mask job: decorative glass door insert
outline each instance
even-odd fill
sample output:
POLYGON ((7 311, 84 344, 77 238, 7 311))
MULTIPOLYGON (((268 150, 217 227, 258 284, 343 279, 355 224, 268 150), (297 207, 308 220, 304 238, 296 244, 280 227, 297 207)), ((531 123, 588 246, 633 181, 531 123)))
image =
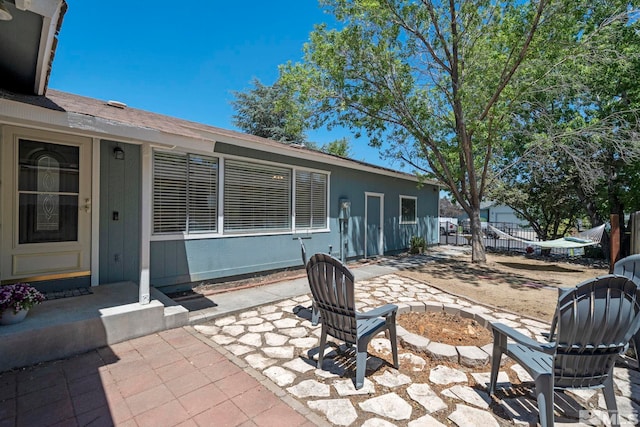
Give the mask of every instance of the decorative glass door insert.
POLYGON ((78 241, 78 224, 80 176, 79 171, 80 156, 79 147, 27 140, 19 140, 19 163, 18 182, 19 204, 18 236, 20 244, 58 242, 78 241))

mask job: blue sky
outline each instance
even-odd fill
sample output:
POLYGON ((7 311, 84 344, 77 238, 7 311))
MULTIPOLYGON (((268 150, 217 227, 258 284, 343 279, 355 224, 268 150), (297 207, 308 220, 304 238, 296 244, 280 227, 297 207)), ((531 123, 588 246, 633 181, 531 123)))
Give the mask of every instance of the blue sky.
MULTIPOLYGON (((232 123, 233 109, 230 104, 233 91, 248 91, 253 77, 270 86, 277 78, 278 65, 291 61, 299 61, 302 56, 302 48, 315 24, 333 21, 332 16, 324 13, 315 0, 283 0, 232 2, 203 0, 183 3, 166 1, 117 3, 92 0, 68 0, 69 8, 64 19, 49 84, 51 88, 99 99, 121 101, 132 107, 146 110, 229 129, 235 129, 232 123)), ((356 140, 345 130, 308 132, 309 140, 322 144, 346 136, 350 139, 353 158, 384 166, 398 168, 379 158, 378 149, 369 148, 364 138, 356 140)))

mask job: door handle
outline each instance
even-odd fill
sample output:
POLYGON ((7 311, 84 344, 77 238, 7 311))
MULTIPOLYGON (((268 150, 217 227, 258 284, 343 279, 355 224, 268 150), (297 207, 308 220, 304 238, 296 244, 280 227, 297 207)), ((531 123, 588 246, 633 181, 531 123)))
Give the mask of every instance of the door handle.
POLYGON ((83 210, 88 213, 91 211, 91 202, 89 198, 85 198, 85 202, 83 206, 80 207, 80 210, 83 210))

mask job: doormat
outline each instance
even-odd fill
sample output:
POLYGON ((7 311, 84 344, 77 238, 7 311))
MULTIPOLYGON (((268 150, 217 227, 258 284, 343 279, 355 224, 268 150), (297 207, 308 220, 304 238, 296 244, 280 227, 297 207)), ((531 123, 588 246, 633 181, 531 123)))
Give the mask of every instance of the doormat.
POLYGON ((43 293, 46 300, 52 300, 64 298, 74 297, 78 296, 89 295, 93 293, 91 288, 85 287, 70 289, 58 291, 54 291, 43 293))

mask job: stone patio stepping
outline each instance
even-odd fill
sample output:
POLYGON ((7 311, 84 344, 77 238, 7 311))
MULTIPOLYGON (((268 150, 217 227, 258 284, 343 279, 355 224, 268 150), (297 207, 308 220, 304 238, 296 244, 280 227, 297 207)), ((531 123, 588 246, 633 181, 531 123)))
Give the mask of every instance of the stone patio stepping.
POLYGON ((276 383, 279 387, 287 386, 293 383, 297 376, 292 372, 285 369, 281 367, 276 366, 264 370, 263 372, 265 376, 266 376, 276 383))
POLYGON ((329 422, 338 426, 349 426, 357 419, 358 415, 350 400, 346 399, 332 399, 330 400, 319 400, 306 402, 309 407, 322 413, 326 416, 329 422))
POLYGON ((411 378, 404 374, 397 372, 386 371, 381 375, 373 376, 373 380, 385 387, 394 388, 411 383, 411 378))
POLYGON ((359 403, 360 408, 366 411, 395 420, 406 420, 410 418, 412 411, 412 406, 395 393, 391 393, 369 399, 363 402, 359 403))
POLYGON ((491 401, 487 393, 477 390, 465 385, 456 385, 448 389, 443 390, 442 394, 448 397, 461 400, 470 405, 484 409, 488 409, 491 401))
MULTIPOLYGON (((304 295, 211 321, 209 325, 194 325, 195 330, 236 357, 239 367, 245 363, 260 372, 262 380, 274 383, 269 387, 282 387, 281 393, 300 401, 311 415, 325 419, 330 425, 347 426, 386 427, 395 425, 413 427, 440 427, 447 425, 490 427, 498 425, 498 419, 492 413, 490 396, 486 392, 489 372, 466 372, 488 364, 493 343, 482 346, 448 346, 408 332, 398 325, 400 370, 391 367, 390 342, 381 334, 371 340, 364 386, 357 391, 354 386, 355 350, 332 338, 326 348, 323 369, 316 369, 317 349, 321 328, 312 326, 309 320, 300 316, 308 314, 312 299, 304 295), (465 367, 457 369, 442 364, 423 374, 414 374, 425 370, 427 360, 447 360, 465 367), (412 383, 412 378, 422 378, 428 374, 428 383, 412 383), (441 419, 447 418, 444 424, 436 419, 434 413, 441 419)), ((530 336, 549 329, 550 325, 475 305, 419 282, 394 275, 388 275, 369 280, 360 281, 356 291, 357 306, 378 306, 388 302, 397 302, 402 311, 445 310, 475 319, 483 325, 493 318, 525 331, 530 336)), ((510 383, 506 368, 498 373, 497 397, 506 415, 515 426, 538 422, 537 402, 530 395, 514 398, 521 392, 510 383)), ((633 413, 640 413, 640 373, 624 368, 614 368, 614 378, 619 408, 628 414, 621 425, 634 425, 633 413)), ((600 392, 576 390, 557 400, 560 415, 555 425, 587 425, 578 423, 579 411, 588 406, 597 405, 599 409, 592 409, 593 413, 604 413, 604 401, 600 392)), ((516 363, 512 369, 521 381, 528 381, 526 374, 516 363)), ((502 357, 501 365, 510 362, 508 358, 502 357)))
POLYGON ((500 427, 497 421, 490 412, 483 410, 469 407, 461 404, 456 404, 456 410, 447 417, 459 427, 479 426, 486 427, 500 427))
POLYGON ((396 427, 396 425, 385 420, 378 418, 371 418, 373 419, 366 420, 362 425, 362 427, 396 427))
POLYGON ((408 427, 447 427, 431 416, 427 414, 419 418, 408 423, 408 427))
POLYGON ((360 395, 366 395, 375 393, 375 386, 373 382, 365 377, 363 387, 359 389, 355 389, 353 381, 348 379, 344 380, 337 380, 332 383, 337 392, 341 397, 347 396, 360 395))
POLYGON ((442 365, 438 365, 430 371, 429 380, 434 383, 441 385, 445 385, 453 383, 466 383, 468 379, 465 373, 459 370, 442 365))
POLYGON ((413 384, 407 388, 407 392, 410 397, 424 407, 428 413, 436 412, 448 408, 447 404, 434 392, 428 384, 413 384))
POLYGON ((288 391, 295 396, 300 398, 311 397, 326 397, 330 396, 330 386, 326 384, 321 383, 315 380, 305 380, 294 386, 287 388, 287 392, 288 391))

